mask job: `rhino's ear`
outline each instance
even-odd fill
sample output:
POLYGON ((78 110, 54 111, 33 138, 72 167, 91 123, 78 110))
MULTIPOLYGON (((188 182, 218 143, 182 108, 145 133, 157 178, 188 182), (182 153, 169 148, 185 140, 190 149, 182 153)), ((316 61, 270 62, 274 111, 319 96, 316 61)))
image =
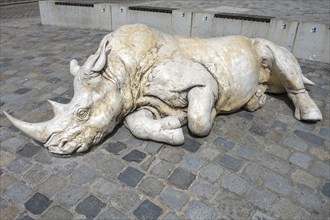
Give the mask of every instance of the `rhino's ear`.
POLYGON ((70 73, 74 76, 76 76, 79 71, 81 67, 78 65, 78 61, 74 59, 70 61, 70 73))
POLYGON ((109 41, 105 41, 103 44, 102 46, 101 44, 101 49, 100 54, 95 64, 92 69, 93 71, 97 72, 101 71, 104 67, 106 62, 106 53, 105 49, 108 42, 109 41))

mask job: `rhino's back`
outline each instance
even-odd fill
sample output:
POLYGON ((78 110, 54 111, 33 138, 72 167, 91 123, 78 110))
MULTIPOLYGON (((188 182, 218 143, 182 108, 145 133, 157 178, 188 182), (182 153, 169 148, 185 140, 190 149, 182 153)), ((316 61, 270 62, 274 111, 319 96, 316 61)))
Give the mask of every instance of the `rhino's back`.
POLYGON ((242 107, 251 97, 255 92, 259 77, 260 66, 258 59, 251 42, 248 38, 240 36, 232 36, 226 37, 205 39, 199 38, 183 38, 164 34, 145 25, 136 24, 134 25, 127 25, 120 28, 114 32, 114 41, 112 46, 115 54, 120 56, 130 68, 138 71, 132 71, 131 77, 133 82, 139 82, 142 77, 151 66, 158 65, 167 59, 171 59, 174 54, 178 54, 195 61, 206 67, 218 83, 220 96, 216 105, 217 113, 234 111, 242 107))

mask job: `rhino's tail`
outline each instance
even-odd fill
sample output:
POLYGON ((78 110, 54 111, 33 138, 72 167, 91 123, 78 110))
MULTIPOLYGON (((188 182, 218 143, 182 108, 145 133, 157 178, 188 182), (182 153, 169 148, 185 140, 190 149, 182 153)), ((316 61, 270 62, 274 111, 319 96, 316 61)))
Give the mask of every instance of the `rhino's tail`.
POLYGON ((315 83, 305 77, 302 72, 299 64, 297 60, 290 51, 283 47, 277 45, 267 40, 258 38, 256 39, 252 39, 252 41, 257 53, 261 60, 261 64, 262 68, 261 74, 268 73, 268 76, 263 76, 268 82, 269 92, 279 93, 287 91, 295 91, 305 89, 304 85, 315 85, 315 83), (262 71, 265 69, 270 71, 262 71))

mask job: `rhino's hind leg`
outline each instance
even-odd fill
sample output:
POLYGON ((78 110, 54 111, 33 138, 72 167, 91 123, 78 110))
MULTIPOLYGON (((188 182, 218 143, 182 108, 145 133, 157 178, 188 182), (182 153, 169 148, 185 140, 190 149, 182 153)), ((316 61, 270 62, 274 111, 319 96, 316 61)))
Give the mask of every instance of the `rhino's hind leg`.
POLYGON ((126 127, 130 130, 135 137, 143 139, 156 141, 165 143, 173 145, 180 145, 184 143, 184 137, 181 123, 178 117, 174 116, 170 116, 160 119, 154 119, 154 115, 150 111, 146 109, 142 109, 128 115, 125 119, 125 123, 126 127))
POLYGON ((280 85, 280 87, 284 87, 289 97, 293 102, 295 106, 295 117, 299 120, 315 121, 322 120, 322 115, 319 109, 315 103, 311 98, 305 88, 304 84, 312 85, 313 83, 303 76, 301 69, 297 60, 286 48, 280 47, 266 40, 257 39, 257 49, 262 59, 262 65, 270 69, 271 74, 268 82, 269 92, 272 92, 272 87, 276 89, 281 90, 278 85, 280 85))

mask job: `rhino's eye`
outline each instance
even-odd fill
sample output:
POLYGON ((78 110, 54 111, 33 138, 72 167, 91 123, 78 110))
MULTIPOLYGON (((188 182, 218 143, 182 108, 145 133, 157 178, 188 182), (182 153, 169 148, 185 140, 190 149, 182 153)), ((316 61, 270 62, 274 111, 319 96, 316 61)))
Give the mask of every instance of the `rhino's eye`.
POLYGON ((84 120, 88 119, 89 115, 89 109, 83 108, 82 109, 78 109, 76 113, 76 114, 79 119, 84 120))

